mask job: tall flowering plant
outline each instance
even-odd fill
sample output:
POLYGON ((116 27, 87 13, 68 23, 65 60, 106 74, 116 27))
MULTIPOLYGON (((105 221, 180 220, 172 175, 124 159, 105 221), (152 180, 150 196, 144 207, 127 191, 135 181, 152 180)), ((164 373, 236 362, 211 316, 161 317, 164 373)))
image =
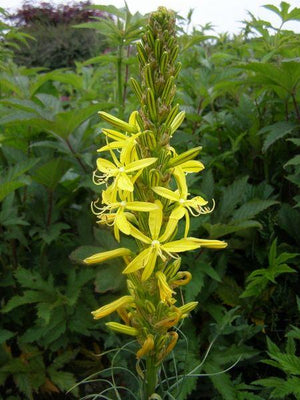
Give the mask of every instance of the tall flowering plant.
POLYGON ((92 204, 92 209, 97 216, 98 222, 112 227, 116 240, 120 241, 120 234, 132 236, 136 241, 136 252, 125 247, 92 255, 84 260, 86 264, 96 264, 121 256, 124 261, 123 273, 127 279, 128 294, 92 312, 95 319, 100 319, 116 311, 122 322, 107 322, 106 324, 111 330, 135 337, 139 345, 136 358, 146 358, 146 367, 144 373, 145 400, 155 393, 160 366, 165 357, 172 351, 178 339, 176 325, 196 307, 197 302, 182 304, 176 299, 176 289, 189 283, 192 277, 190 272, 181 270, 181 253, 198 249, 203 247, 217 249, 225 248, 227 243, 217 240, 201 239, 189 236, 190 216, 198 216, 212 211, 205 199, 199 196, 190 197, 186 180, 186 175, 199 172, 204 169, 204 165, 195 159, 201 148, 193 148, 179 155, 170 144, 170 140, 183 121, 186 114, 173 101, 176 91, 175 80, 180 70, 180 63, 176 62, 179 47, 176 40, 174 13, 162 7, 151 15, 142 42, 137 45, 141 82, 131 79, 132 87, 141 105, 139 110, 131 113, 128 123, 104 112, 99 112, 100 116, 114 128, 101 130, 106 139, 106 144, 97 151, 108 156, 110 160, 101 156, 97 161, 97 168, 93 176, 94 184, 103 186, 102 198, 92 204), (183 219, 185 226, 183 237, 178 237, 178 223, 183 219))

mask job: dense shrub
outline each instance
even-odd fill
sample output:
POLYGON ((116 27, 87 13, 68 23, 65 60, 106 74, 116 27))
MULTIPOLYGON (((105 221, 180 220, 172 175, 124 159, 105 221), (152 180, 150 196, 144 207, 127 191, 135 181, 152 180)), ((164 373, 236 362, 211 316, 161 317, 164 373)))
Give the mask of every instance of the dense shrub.
POLYGON ((11 23, 15 26, 20 28, 24 32, 32 36, 33 39, 16 50, 15 55, 15 62, 19 65, 38 67, 42 66, 51 69, 67 67, 74 67, 75 61, 83 60, 98 55, 105 49, 104 36, 91 30, 86 30, 79 31, 72 26, 76 24, 91 21, 93 17, 104 18, 109 18, 107 14, 96 10, 91 10, 87 8, 91 3, 87 2, 74 3, 71 5, 54 5, 50 3, 42 3, 36 6, 27 2, 13 14, 9 18, 11 23))

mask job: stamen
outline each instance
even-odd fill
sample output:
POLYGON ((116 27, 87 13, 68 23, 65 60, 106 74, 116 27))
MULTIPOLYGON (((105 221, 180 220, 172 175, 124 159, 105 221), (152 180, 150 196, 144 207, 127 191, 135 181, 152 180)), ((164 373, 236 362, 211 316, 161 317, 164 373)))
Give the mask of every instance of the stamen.
POLYGON ((126 203, 127 205, 126 201, 121 201, 120 203, 121 207, 126 207, 126 203))
POLYGON ((179 199, 179 203, 182 204, 185 202, 185 199, 179 199))
POLYGON ((124 167, 120 167, 119 170, 121 173, 125 171, 125 168, 124 167))
POLYGON ((157 240, 153 240, 151 244, 154 248, 155 246, 160 244, 161 243, 157 240))

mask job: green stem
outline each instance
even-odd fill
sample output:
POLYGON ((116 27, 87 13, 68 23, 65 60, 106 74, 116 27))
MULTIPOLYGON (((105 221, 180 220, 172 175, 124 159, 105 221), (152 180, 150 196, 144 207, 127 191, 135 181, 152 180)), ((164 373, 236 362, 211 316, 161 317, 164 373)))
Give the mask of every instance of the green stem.
POLYGON ((117 65, 117 95, 118 99, 119 117, 121 119, 123 119, 124 113, 123 93, 122 80, 122 59, 123 47, 121 44, 119 47, 117 65))
POLYGON ((154 358, 150 356, 146 358, 146 362, 145 381, 145 400, 149 400, 150 397, 154 392, 155 394, 155 390, 157 382, 158 367, 156 366, 155 365, 154 358))

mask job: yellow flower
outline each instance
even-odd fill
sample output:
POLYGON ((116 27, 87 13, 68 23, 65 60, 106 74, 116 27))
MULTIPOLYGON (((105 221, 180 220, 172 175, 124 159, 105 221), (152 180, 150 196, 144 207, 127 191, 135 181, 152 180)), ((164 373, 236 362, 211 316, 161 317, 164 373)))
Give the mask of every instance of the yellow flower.
POLYGON ((125 248, 119 248, 113 250, 97 253, 91 256, 84 259, 83 262, 87 264, 95 264, 99 263, 115 258, 120 257, 124 257, 128 256, 132 253, 129 249, 125 248))
POLYGON ((175 299, 172 299, 172 294, 176 294, 175 293, 170 287, 168 284, 165 274, 161 271, 158 271, 155 275, 158 281, 158 285, 160 294, 161 301, 171 303, 169 304, 173 304, 175 301, 175 299))
POLYGON ((98 184, 102 184, 107 182, 109 178, 114 177, 115 179, 114 185, 114 189, 119 189, 121 190, 133 192, 134 188, 131 178, 130 174, 135 171, 142 170, 155 162, 158 158, 147 158, 140 160, 131 162, 127 165, 123 164, 114 157, 115 164, 108 160, 101 158, 97 158, 97 167, 99 171, 103 173, 103 175, 97 175, 97 171, 94 175, 94 183, 98 184))
MULTIPOLYGON (((129 263, 123 272, 125 274, 134 272, 142 268, 144 268, 142 275, 142 280, 145 281, 150 277, 155 267, 156 261, 158 256, 165 262, 167 258, 164 254, 168 255, 170 257, 176 258, 174 254, 196 249, 202 246, 202 242, 198 242, 196 238, 190 237, 165 243, 172 234, 175 228, 172 226, 173 231, 171 230, 160 235, 163 219, 163 212, 161 203, 158 199, 155 203, 159 205, 158 209, 150 212, 148 224, 150 229, 151 237, 148 237, 132 225, 131 226, 131 235, 142 242, 149 245, 129 263)), ((169 229, 168 224, 166 229, 169 229)))
POLYGON ((177 182, 179 190, 174 192, 167 188, 158 186, 151 188, 155 193, 171 201, 177 203, 169 218, 171 224, 177 225, 178 222, 184 215, 186 219, 186 223, 184 237, 187 237, 190 225, 190 221, 189 212, 194 216, 211 212, 214 209, 210 209, 207 207, 203 207, 208 203, 201 196, 197 196, 191 199, 187 199, 189 193, 188 193, 185 176, 183 171, 181 167, 175 167, 173 174, 177 182))
POLYGON ((127 295, 120 298, 108 304, 103 306, 96 310, 91 312, 94 318, 95 319, 99 319, 104 317, 110 314, 118 309, 133 303, 135 299, 131 296, 127 295))
POLYGON ((136 354, 137 358, 139 359, 145 355, 149 354, 150 351, 153 350, 154 346, 154 339, 152 334, 148 334, 147 337, 142 346, 138 351, 136 354))
POLYGON ((147 202, 135 201, 127 201, 123 200, 118 202, 110 203, 102 207, 98 207, 97 204, 98 201, 92 203, 92 209, 94 214, 97 215, 101 222, 107 220, 109 225, 114 225, 114 232, 116 240, 120 242, 120 236, 119 231, 123 232, 124 234, 129 235, 131 231, 131 226, 127 218, 134 216, 124 210, 143 212, 149 212, 158 208, 157 204, 147 202), (113 218, 109 218, 113 210, 113 218))
POLYGON ((139 112, 135 111, 130 115, 129 121, 129 125, 134 127, 138 132, 129 136, 120 132, 114 130, 108 129, 102 129, 102 133, 108 138, 113 139, 113 142, 111 142, 97 150, 98 152, 105 151, 110 151, 114 149, 122 149, 120 156, 121 163, 127 164, 137 159, 136 147, 137 143, 137 138, 142 134, 136 120, 137 113, 139 112))

